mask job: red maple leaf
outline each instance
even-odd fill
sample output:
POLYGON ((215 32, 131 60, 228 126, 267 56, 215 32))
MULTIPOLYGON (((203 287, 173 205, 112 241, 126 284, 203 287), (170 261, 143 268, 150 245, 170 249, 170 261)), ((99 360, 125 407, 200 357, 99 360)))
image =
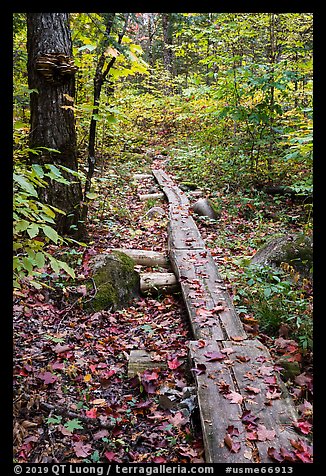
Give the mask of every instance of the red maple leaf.
POLYGON ((57 382, 58 377, 50 372, 46 371, 48 372, 41 372, 35 375, 40 379, 43 380, 46 385, 54 383, 56 380, 57 382))
POLYGON ((86 410, 86 416, 89 418, 93 418, 93 419, 97 418, 97 408, 93 408, 89 410, 86 410))
POLYGON ((267 429, 264 425, 260 424, 259 424, 257 428, 257 437, 258 441, 261 441, 272 440, 275 438, 276 434, 275 430, 267 430, 267 429))
POLYGON ((169 360, 168 363, 168 367, 172 370, 173 370, 181 366, 182 365, 182 361, 180 361, 176 358, 172 360, 169 360))
POLYGON ((91 444, 83 444, 83 442, 81 441, 73 444, 73 448, 75 452, 76 456, 80 457, 85 458, 92 452, 92 448, 91 444))
POLYGON ((216 352, 208 352, 204 354, 207 360, 211 362, 218 361, 225 359, 226 355, 224 355, 220 352, 218 351, 214 351, 216 352))
POLYGON ((305 420, 301 420, 303 419, 299 420, 297 421, 299 422, 294 422, 294 426, 302 433, 304 434, 308 434, 310 433, 312 428, 312 424, 305 420))

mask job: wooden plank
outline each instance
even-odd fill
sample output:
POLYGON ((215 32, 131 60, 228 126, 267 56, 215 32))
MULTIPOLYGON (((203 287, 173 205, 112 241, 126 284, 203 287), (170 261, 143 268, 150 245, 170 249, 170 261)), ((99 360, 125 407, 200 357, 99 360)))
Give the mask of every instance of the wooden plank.
POLYGON ((193 372, 197 387, 197 394, 205 451, 205 463, 243 463, 250 462, 244 457, 244 453, 248 449, 247 442, 245 437, 246 433, 245 428, 241 421, 241 417, 243 410, 240 404, 234 403, 230 403, 219 390, 218 383, 222 381, 233 391, 236 391, 233 381, 231 373, 227 367, 219 362, 209 362, 205 356, 206 352, 215 352, 223 347, 215 342, 207 342, 205 348, 200 348, 195 340, 189 343, 189 355, 191 362, 193 368, 197 368, 198 364, 205 365, 206 369, 204 373, 200 374, 193 372), (231 452, 224 441, 227 434, 227 428, 232 425, 239 430, 239 436, 233 438, 234 441, 240 443, 241 447, 239 452, 231 452))
POLYGON ((137 349, 130 351, 128 363, 128 377, 133 377, 139 373, 146 371, 144 370, 152 369, 156 368, 163 369, 167 367, 166 361, 161 361, 153 360, 154 356, 154 353, 151 353, 145 350, 137 349))
POLYGON ((170 249, 193 250, 200 249, 204 249, 205 244, 195 223, 192 217, 183 215, 181 213, 177 214, 176 213, 172 214, 170 212, 169 216, 168 233, 168 246, 170 249))
POLYGON ((113 249, 110 251, 119 251, 127 255, 133 259, 135 263, 139 265, 151 267, 158 266, 164 268, 169 268, 170 266, 168 256, 164 253, 154 251, 150 250, 139 250, 133 249, 119 248, 117 249, 113 249))
POLYGON ((234 353, 229 354, 229 358, 232 362, 232 367, 239 391, 244 398, 243 402, 246 409, 258 418, 256 423, 263 426, 269 431, 275 430, 275 436, 271 440, 261 441, 254 441, 258 449, 261 462, 273 463, 267 453, 268 447, 273 447, 278 451, 282 448, 292 451, 294 449, 290 442, 299 438, 309 443, 307 439, 302 435, 296 432, 293 424, 298 418, 293 402, 284 384, 275 370, 273 360, 267 349, 262 343, 256 339, 239 342, 227 341, 223 343, 223 347, 233 348, 234 353), (257 393, 249 392, 247 387, 252 387, 256 389, 257 393), (275 386, 268 383, 275 378, 275 386))
POLYGON ((206 462, 213 462, 217 463, 228 462, 245 463, 276 463, 268 456, 268 448, 274 448, 278 452, 282 448, 291 452, 294 450, 290 440, 300 440, 309 445, 309 439, 296 432, 293 424, 298 418, 294 405, 284 385, 274 370, 272 359, 266 347, 257 340, 248 340, 241 342, 228 341, 222 342, 206 341, 204 346, 196 341, 189 342, 189 355, 192 367, 204 373, 197 374, 194 370, 194 376, 196 381, 199 407, 204 441, 206 462), (239 436, 233 437, 234 441, 240 443, 239 451, 234 455, 223 443, 229 425, 233 425, 239 432, 239 436), (218 353, 223 354, 224 349, 225 358, 217 361, 210 361, 209 357, 218 353), (272 388, 265 377, 273 378, 275 376, 277 383, 272 388), (281 394, 279 398, 275 398, 275 391, 281 394))
POLYGON ((230 297, 217 270, 216 264, 208 250, 182 250, 170 249, 169 254, 172 268, 181 284, 182 293, 188 312, 194 336, 197 339, 215 339, 220 341, 227 339, 245 339, 246 335, 241 322, 235 310, 230 297), (211 314, 204 312, 213 310, 217 310, 211 314))
POLYGON ((151 272, 153 273, 140 273, 140 289, 142 292, 146 292, 154 290, 158 290, 162 291, 162 288, 169 292, 172 292, 179 289, 179 285, 174 273, 165 273, 155 272, 157 273, 151 272))

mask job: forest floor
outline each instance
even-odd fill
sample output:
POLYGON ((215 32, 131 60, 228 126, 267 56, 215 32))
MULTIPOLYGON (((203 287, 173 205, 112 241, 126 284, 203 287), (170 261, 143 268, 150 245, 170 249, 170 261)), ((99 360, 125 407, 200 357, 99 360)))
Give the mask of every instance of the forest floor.
MULTIPOLYGON (((139 201, 138 194, 159 191, 149 179, 137 184, 131 180, 132 174, 166 166, 167 157, 159 156, 119 176, 114 166, 104 171, 103 190, 110 189, 106 197, 93 203, 89 228, 90 240, 86 248, 60 250, 76 260, 76 280, 72 285, 62 277, 53 285, 54 275, 44 272, 44 281, 52 287, 39 290, 25 286, 14 294, 14 352, 15 356, 14 377, 14 454, 16 462, 51 463, 82 462, 165 463, 203 463, 205 459, 201 432, 197 411, 185 412, 183 404, 188 397, 186 388, 194 385, 191 373, 183 362, 188 352, 187 345, 192 336, 181 294, 144 296, 135 300, 128 308, 117 311, 85 312, 82 301, 89 299, 84 283, 89 271, 88 261, 93 255, 104 252, 109 248, 128 248, 167 251, 167 218, 145 215, 150 207, 159 206, 167 212, 167 202, 148 203, 139 201), (127 377, 128 356, 132 349, 145 349, 168 361, 167 369, 153 369, 144 372, 141 377, 127 377)), ((276 358, 288 353, 300 363, 301 374, 286 383, 300 414, 299 434, 311 434, 312 369, 309 355, 303 356, 296 342, 281 334, 276 340, 259 332, 253 316, 242 314, 242 318, 247 331, 261 340, 276 358)), ((201 220, 197 224, 218 266, 232 268, 232 258, 236 255, 253 255, 255 250, 252 238, 255 232, 246 218, 241 216, 236 220, 224 208, 218 224, 201 220), (221 239, 221 232, 234 237, 232 250, 221 239)), ((293 204, 285 212, 295 217, 298 211, 293 204)), ((226 278, 226 284, 232 296, 235 292, 233 283, 226 278)), ((295 232, 296 225, 294 220, 289 226, 295 232)))

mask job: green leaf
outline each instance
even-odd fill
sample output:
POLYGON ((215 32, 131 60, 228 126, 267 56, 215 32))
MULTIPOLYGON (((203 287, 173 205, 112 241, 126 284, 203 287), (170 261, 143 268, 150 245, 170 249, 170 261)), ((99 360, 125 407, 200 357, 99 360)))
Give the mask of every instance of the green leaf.
POLYGON ((35 264, 36 264, 38 268, 43 268, 45 264, 45 255, 41 252, 37 252, 35 256, 35 264))
POLYGON ((48 417, 46 421, 49 424, 60 424, 62 419, 62 416, 51 416, 53 417, 48 417))
POLYGON ((46 236, 52 241, 56 244, 57 244, 59 237, 58 233, 51 227, 47 225, 43 225, 42 228, 43 231, 46 236))
POLYGON ((33 164, 32 167, 33 171, 35 172, 38 177, 43 178, 44 176, 44 172, 43 168, 39 165, 37 164, 33 164))
POLYGON ((16 232, 25 231, 30 226, 30 222, 26 220, 22 219, 23 220, 19 220, 15 223, 14 230, 16 232))
POLYGON ((14 172, 13 177, 14 181, 16 182, 25 190, 31 195, 37 197, 38 197, 37 191, 36 190, 32 184, 24 177, 21 175, 15 174, 14 172))
POLYGON ((39 231, 39 226, 37 224, 33 223, 27 228, 27 232, 29 236, 31 239, 38 235, 39 231))
POLYGON ((66 263, 58 260, 58 262, 63 270, 70 276, 74 279, 75 277, 75 273, 73 269, 66 263))
POLYGON ((89 193, 86 194, 86 197, 89 199, 96 199, 98 196, 98 194, 89 192, 89 193))
POLYGON ((49 256, 50 264, 51 267, 56 274, 59 274, 60 268, 60 264, 59 266, 58 260, 57 260, 51 256, 49 256))
POLYGON ((33 264, 29 258, 27 257, 23 257, 21 261, 23 265, 23 267, 29 272, 27 273, 31 273, 33 269, 33 264))
POLYGON ((24 122, 20 121, 15 121, 14 125, 14 129, 17 130, 21 129, 27 126, 26 125, 24 122))
POLYGON ((83 427, 80 423, 82 422, 76 418, 71 420, 70 420, 66 422, 64 426, 68 431, 72 432, 76 429, 83 429, 83 427))

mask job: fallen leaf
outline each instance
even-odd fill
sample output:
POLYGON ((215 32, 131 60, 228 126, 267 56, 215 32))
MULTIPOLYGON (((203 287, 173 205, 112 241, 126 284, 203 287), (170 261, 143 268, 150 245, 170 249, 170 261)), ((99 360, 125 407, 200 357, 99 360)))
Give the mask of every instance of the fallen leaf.
POLYGON ((270 390, 266 392, 266 397, 268 400, 272 400, 279 399, 281 396, 282 395, 281 392, 279 392, 277 388, 272 389, 274 390, 270 390))
POLYGON ((226 445, 229 449, 231 452, 236 453, 241 449, 241 444, 238 442, 234 442, 229 434, 226 434, 224 441, 226 445))
POLYGON ((236 359, 241 362, 246 362, 250 361, 250 358, 246 356, 240 355, 236 355, 236 359))
POLYGON ((98 440, 108 436, 109 434, 108 430, 104 429, 99 431, 93 435, 94 440, 98 440))
POLYGON ((185 417, 184 416, 181 412, 177 412, 175 415, 170 417, 168 421, 174 426, 177 427, 181 427, 181 426, 186 424, 189 420, 189 418, 185 417))
POLYGON ((208 352, 204 354, 204 355, 209 362, 219 361, 225 359, 225 355, 218 351, 214 351, 216 352, 208 352))
POLYGON ((243 402, 243 398, 242 395, 234 391, 232 391, 224 397, 230 400, 230 403, 241 404, 243 402))
POLYGON ((240 336, 231 336, 231 339, 235 341, 243 341, 245 338, 246 337, 240 336))
POLYGON ((258 424, 257 431, 257 437, 258 441, 261 441, 272 440, 275 438, 276 434, 275 430, 267 430, 267 429, 264 425, 260 424, 258 424))
POLYGON ((265 376, 270 376, 274 370, 275 369, 271 366, 267 366, 263 365, 258 369, 259 374, 265 376))
POLYGON ((90 402, 93 405, 99 405, 101 406, 106 405, 106 400, 104 399, 96 399, 90 402))
POLYGON ((116 461, 117 457, 117 456, 114 452, 108 451, 107 450, 104 454, 104 455, 109 462, 116 461))
POLYGON ((92 448, 91 444, 84 444, 81 441, 73 444, 73 448, 75 452, 76 456, 80 457, 85 458, 92 452, 92 448))
POLYGON ((85 412, 87 417, 90 418, 94 419, 97 418, 97 409, 95 408, 93 408, 89 410, 85 410, 87 411, 85 412))
POLYGON ((299 430, 300 432, 304 434, 308 434, 310 433, 312 428, 312 424, 307 421, 301 420, 302 421, 294 422, 294 424, 295 428, 299 430))
POLYGON ((180 361, 176 358, 172 360, 169 360, 168 363, 168 367, 172 370, 173 370, 181 366, 182 365, 182 361, 180 361))
POLYGON ((201 340, 198 340, 196 344, 198 348, 202 348, 206 346, 206 342, 204 340, 200 339, 201 340))
POLYGON ((227 428, 227 433, 231 436, 237 436, 239 435, 239 431, 238 428, 234 427, 234 425, 229 425, 227 428))
POLYGON ((245 391, 246 390, 249 392, 256 394, 260 393, 261 390, 258 388, 250 386, 246 386, 248 387, 245 387, 245 391))
POLYGON ((235 352, 236 351, 232 348, 230 347, 225 348, 221 349, 221 352, 227 354, 225 355, 230 355, 230 354, 235 352))
POLYGON ((48 372, 41 372, 35 375, 40 379, 43 380, 44 384, 49 385, 47 384, 51 384, 58 380, 58 377, 50 372, 46 371, 48 372))
POLYGON ((270 458, 280 463, 284 461, 284 457, 273 447, 269 447, 267 451, 268 454, 270 458))

